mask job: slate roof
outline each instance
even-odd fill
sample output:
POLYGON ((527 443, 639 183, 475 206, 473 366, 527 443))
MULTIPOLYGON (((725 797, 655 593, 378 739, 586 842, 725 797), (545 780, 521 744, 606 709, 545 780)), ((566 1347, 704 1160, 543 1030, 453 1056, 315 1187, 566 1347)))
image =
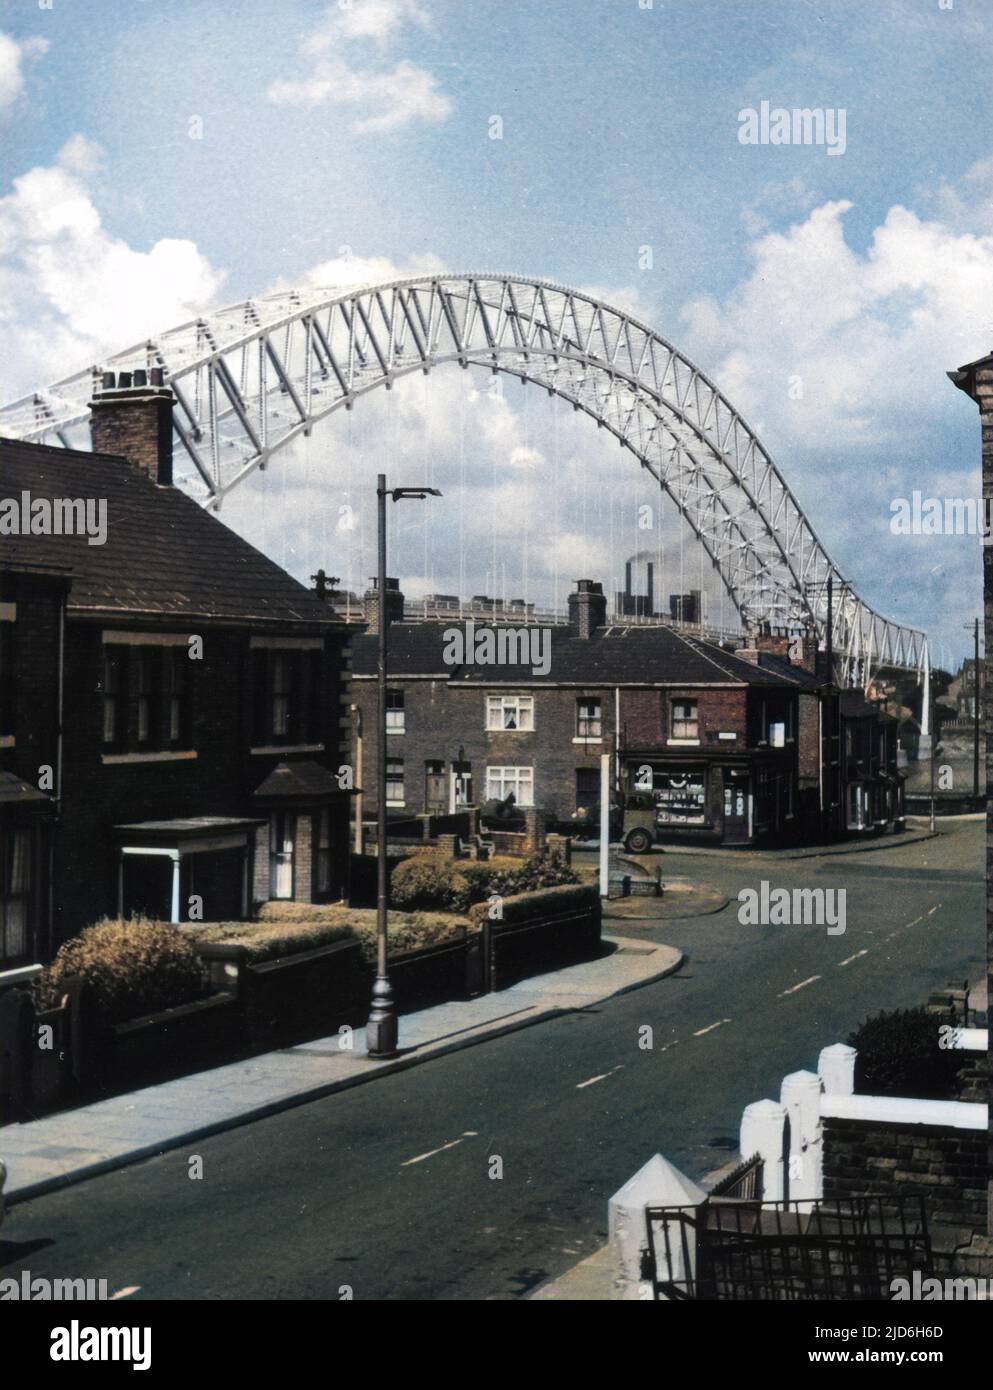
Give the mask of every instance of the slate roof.
MULTIPOLYGON (((751 685, 763 687, 807 686, 810 674, 791 667, 771 670, 755 665, 718 647, 663 626, 601 627, 588 640, 574 636, 568 627, 551 627, 551 660, 548 674, 535 673, 531 666, 446 666, 443 658, 444 636, 456 623, 395 623, 390 625, 388 668, 391 677, 448 674, 453 682, 516 685, 520 686, 565 684, 700 685, 751 685)), ((376 671, 377 636, 367 633, 353 638, 353 676, 373 675, 376 671)))
POLYGON ((50 797, 38 788, 24 781, 8 770, 0 770, 0 804, 25 805, 23 804, 46 803, 55 807, 50 797))
POLYGON ((337 620, 333 610, 280 567, 176 487, 155 484, 122 458, 19 441, 0 440, 0 499, 19 498, 25 490, 34 499, 93 498, 107 501, 107 539, 104 545, 89 545, 85 536, 21 535, 0 537, 0 564, 68 567, 71 583, 67 611, 73 616, 188 618, 266 625, 326 624, 337 620))
POLYGON ((787 677, 803 688, 811 690, 817 690, 822 688, 828 683, 820 677, 801 667, 793 665, 787 658, 774 653, 759 652, 759 661, 762 668, 787 677))
POLYGON ((878 705, 867 699, 862 691, 858 689, 847 689, 840 692, 839 699, 839 706, 841 714, 847 718, 867 718, 878 719, 884 722, 897 722, 894 718, 880 709, 878 705))
POLYGON ((252 795, 261 798, 310 797, 323 797, 341 790, 336 779, 327 768, 312 760, 303 760, 295 762, 282 762, 276 765, 252 795))

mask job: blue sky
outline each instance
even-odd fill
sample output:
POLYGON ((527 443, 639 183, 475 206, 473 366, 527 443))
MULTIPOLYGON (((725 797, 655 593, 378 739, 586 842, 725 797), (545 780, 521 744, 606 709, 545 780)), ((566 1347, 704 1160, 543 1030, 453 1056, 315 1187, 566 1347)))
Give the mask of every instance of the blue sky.
MULTIPOLYGON (((511 270, 590 288, 638 312, 714 377, 763 437, 831 553, 867 600, 889 616, 926 627, 957 658, 980 600, 978 541, 961 537, 892 537, 889 501, 918 487, 933 495, 976 495, 979 427, 974 407, 946 382, 944 371, 993 347, 993 240, 990 235, 991 13, 987 0, 830 0, 672 0, 353 0, 349 3, 74 3, 7 0, 0 11, 0 118, 4 151, 0 192, 0 283, 7 340, 17 346, 0 377, 4 397, 47 381, 195 310, 341 270, 342 263, 511 270), (821 146, 742 146, 737 113, 760 103, 845 109, 846 151, 834 158, 821 146), (803 399, 790 399, 785 382, 803 377, 803 399), (502 119, 502 140, 490 139, 492 117, 502 119)), ((455 379, 428 398, 372 407, 361 424, 330 423, 321 443, 342 461, 332 488, 310 480, 311 461, 287 461, 281 521, 256 492, 226 517, 302 574, 335 538, 301 542, 301 519, 359 489, 390 410, 403 412, 412 440, 393 446, 405 469, 430 461, 439 474, 465 471, 443 419, 420 429, 429 414, 466 420, 474 467, 491 485, 472 499, 481 536, 495 507, 518 525, 535 510, 508 496, 555 486, 557 535, 535 526, 511 579, 548 600, 588 555, 615 573, 624 558, 623 516, 639 485, 595 434, 508 389, 497 421, 481 387, 455 379), (591 508, 585 488, 612 500, 591 508)), ((424 518, 399 533, 397 557, 419 587, 482 589, 488 576, 445 542, 451 526, 424 518)), ((369 571, 368 537, 362 532, 326 564, 361 585, 369 571)), ((474 513, 461 529, 472 552, 474 513)))

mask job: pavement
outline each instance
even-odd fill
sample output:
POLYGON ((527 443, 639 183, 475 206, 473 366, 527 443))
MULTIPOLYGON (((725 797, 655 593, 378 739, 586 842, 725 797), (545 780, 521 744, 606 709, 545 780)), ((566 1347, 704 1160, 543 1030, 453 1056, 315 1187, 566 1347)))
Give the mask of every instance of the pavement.
MULTIPOLYGON (((824 887, 847 890, 847 933, 834 937, 815 927, 741 924, 734 908, 689 919, 611 926, 641 943, 683 949, 686 963, 666 978, 492 1037, 485 1046, 456 1048, 410 1068, 270 1115, 11 1206, 0 1234, 0 1274, 107 1279, 109 1289, 131 1299, 520 1300, 563 1278, 605 1244, 607 1199, 656 1151, 699 1183, 736 1154, 742 1109, 753 1100, 778 1094, 784 1074, 815 1066, 819 1052, 881 1009, 912 1007, 950 981, 978 978, 985 966, 985 841, 982 821, 956 818, 923 844, 887 836, 887 851, 772 865, 743 855, 707 863, 666 853, 664 873, 704 879, 734 902, 742 886, 824 887)), ((595 1260, 575 1277, 595 1279, 595 1260)))
POLYGON ((366 1055, 363 1029, 350 1034, 347 1048, 337 1034, 114 1097, 0 1131, 0 1153, 9 1170, 4 1196, 9 1206, 279 1112, 571 1011, 584 1009, 673 973, 683 962, 682 952, 666 945, 604 934, 604 941, 615 947, 609 955, 522 981, 507 989, 471 1000, 447 1003, 400 1017, 400 1053, 394 1060, 376 1061, 366 1055))

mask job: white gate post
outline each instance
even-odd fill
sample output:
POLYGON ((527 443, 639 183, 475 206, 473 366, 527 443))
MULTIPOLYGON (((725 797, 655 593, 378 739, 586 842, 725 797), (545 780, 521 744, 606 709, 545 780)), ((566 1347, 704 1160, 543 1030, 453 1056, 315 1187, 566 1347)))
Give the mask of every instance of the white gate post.
POLYGON ((822 1081, 825 1095, 852 1095, 854 1091, 854 1072, 857 1053, 855 1049, 845 1044, 838 1043, 822 1049, 818 1061, 818 1073, 822 1081))
POLYGON ((739 1145, 742 1158, 747 1159, 758 1152, 763 1162, 763 1181, 762 1200, 777 1201, 784 1199, 785 1175, 784 1153, 787 1112, 782 1105, 768 1098, 748 1105, 742 1115, 739 1145))
POLYGON ((787 1175, 787 1194, 790 1200, 803 1201, 805 1210, 811 1210, 812 1200, 822 1196, 822 1157, 820 1103, 822 1084, 820 1077, 811 1072, 802 1070, 784 1077, 781 1090, 781 1102, 789 1117, 789 1163, 787 1175))
MULTIPOLYGON (((707 1193, 660 1154, 656 1154, 611 1197, 608 1206, 608 1228, 615 1272, 613 1298, 627 1301, 651 1298, 651 1288, 642 1280, 641 1257, 648 1244, 646 1210, 650 1206, 698 1206, 707 1199, 707 1193)), ((668 1222, 672 1261, 668 1270, 658 1269, 659 1279, 686 1280, 695 1277, 695 1234, 691 1229, 686 1237, 690 1268, 684 1261, 680 1222, 668 1222)), ((656 1247, 661 1258, 664 1254, 664 1237, 656 1247)))

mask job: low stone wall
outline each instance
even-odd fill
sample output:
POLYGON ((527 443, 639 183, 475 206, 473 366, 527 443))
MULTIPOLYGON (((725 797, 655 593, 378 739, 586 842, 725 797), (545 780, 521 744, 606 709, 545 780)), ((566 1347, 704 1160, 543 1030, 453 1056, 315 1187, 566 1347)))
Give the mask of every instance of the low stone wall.
POLYGON ((861 1193, 877 1196, 923 1196, 932 1226, 958 1227, 963 1235, 986 1226, 987 1138, 984 1130, 971 1130, 932 1125, 908 1125, 823 1116, 823 1195, 829 1198, 861 1193))

